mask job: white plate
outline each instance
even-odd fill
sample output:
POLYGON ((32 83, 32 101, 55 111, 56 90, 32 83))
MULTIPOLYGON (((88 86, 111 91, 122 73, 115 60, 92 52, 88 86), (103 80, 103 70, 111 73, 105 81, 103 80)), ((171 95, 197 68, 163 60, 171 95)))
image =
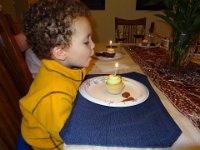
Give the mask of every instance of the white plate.
POLYGON ((200 53, 194 53, 193 56, 196 57, 200 57, 200 53))
POLYGON ((91 78, 83 82, 79 88, 79 91, 83 97, 85 97, 88 101, 105 106, 114 107, 126 107, 133 106, 139 104, 143 102, 148 98, 149 94, 149 92, 146 86, 139 82, 135 80, 129 78, 123 77, 122 78, 125 85, 124 89, 123 89, 121 94, 120 94, 114 95, 107 92, 106 88, 106 84, 107 76, 101 76, 97 77, 91 78), (122 94, 122 93, 127 92, 131 93, 130 94, 130 97, 132 97, 135 99, 133 100, 123 102, 124 99, 127 99, 122 96, 122 94))
MULTIPOLYGON (((93 56, 96 58, 103 61, 113 61, 118 60, 122 58, 123 58, 123 54, 119 52, 116 52, 114 57, 110 58, 110 57, 96 56, 93 56)), ((103 52, 103 51, 102 50, 102 52, 103 52)))

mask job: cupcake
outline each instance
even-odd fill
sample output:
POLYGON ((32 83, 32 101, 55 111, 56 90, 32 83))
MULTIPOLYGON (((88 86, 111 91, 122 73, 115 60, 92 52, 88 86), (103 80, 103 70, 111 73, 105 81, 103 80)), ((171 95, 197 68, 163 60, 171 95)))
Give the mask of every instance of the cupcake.
POLYGON ((109 75, 107 80, 106 83, 106 87, 108 92, 112 94, 120 94, 122 90, 124 87, 124 82, 123 84, 121 76, 117 75, 116 75, 110 74, 112 75, 109 75))
POLYGON ((111 54, 115 54, 115 49, 111 47, 112 48, 107 48, 107 53, 111 54))
POLYGON ((142 46, 147 46, 148 45, 148 41, 149 40, 145 39, 143 40, 142 41, 142 46))
POLYGON ((107 53, 111 54, 115 54, 115 50, 112 44, 112 41, 110 41, 110 43, 108 47, 107 48, 107 53))

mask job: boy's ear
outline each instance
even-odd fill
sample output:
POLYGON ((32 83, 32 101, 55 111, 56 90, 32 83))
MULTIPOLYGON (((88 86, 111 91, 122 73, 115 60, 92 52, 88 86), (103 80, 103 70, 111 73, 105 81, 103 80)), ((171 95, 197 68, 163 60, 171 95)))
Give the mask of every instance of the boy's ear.
POLYGON ((56 47, 54 48, 53 48, 51 52, 52 52, 52 56, 57 59, 62 61, 66 59, 67 55, 66 51, 60 47, 56 47))

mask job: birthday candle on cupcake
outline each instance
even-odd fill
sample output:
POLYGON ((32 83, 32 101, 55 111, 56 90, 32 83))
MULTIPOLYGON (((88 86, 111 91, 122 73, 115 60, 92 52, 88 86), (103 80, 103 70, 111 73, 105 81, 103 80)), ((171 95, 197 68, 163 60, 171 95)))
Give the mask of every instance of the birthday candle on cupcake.
POLYGON ((118 67, 118 63, 116 61, 115 65, 114 74, 114 76, 116 76, 118 67))

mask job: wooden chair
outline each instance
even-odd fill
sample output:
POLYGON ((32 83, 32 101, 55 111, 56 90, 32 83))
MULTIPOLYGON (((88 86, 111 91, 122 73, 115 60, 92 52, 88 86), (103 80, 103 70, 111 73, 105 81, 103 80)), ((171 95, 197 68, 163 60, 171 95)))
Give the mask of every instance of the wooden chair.
POLYGON ((144 32, 146 27, 146 18, 142 18, 133 20, 130 20, 119 18, 116 17, 115 20, 115 32, 116 30, 115 39, 117 43, 119 41, 118 37, 120 36, 118 31, 121 29, 122 30, 122 34, 126 36, 125 37, 124 42, 127 43, 136 43, 137 38, 142 38, 143 40, 144 36, 144 32), (138 29, 142 29, 141 32, 143 29, 143 33, 136 33, 140 30, 138 29))
POLYGON ((10 29, 12 34, 14 35, 18 35, 16 34, 20 33, 20 29, 16 26, 16 21, 15 23, 10 14, 4 14, 5 18, 7 21, 9 28, 10 29))
POLYGON ((3 47, 4 47, 0 55, 0 56, 2 60, 5 64, 10 73, 14 80, 21 94, 24 95, 26 94, 32 81, 32 78, 24 59, 22 54, 13 36, 11 29, 10 29, 6 20, 6 18, 2 12, 0 12, 0 35, 3 41, 4 45, 3 47))
POLYGON ((17 136, 20 132, 21 117, 21 113, 19 109, 19 99, 25 95, 28 91, 32 81, 32 77, 29 71, 21 52, 13 36, 13 33, 9 25, 5 15, 0 10, 0 39, 1 37, 0 46, 0 98, 0 104, 1 102, 0 109, 0 143, 1 147, 5 150, 16 149, 16 144, 17 136))

